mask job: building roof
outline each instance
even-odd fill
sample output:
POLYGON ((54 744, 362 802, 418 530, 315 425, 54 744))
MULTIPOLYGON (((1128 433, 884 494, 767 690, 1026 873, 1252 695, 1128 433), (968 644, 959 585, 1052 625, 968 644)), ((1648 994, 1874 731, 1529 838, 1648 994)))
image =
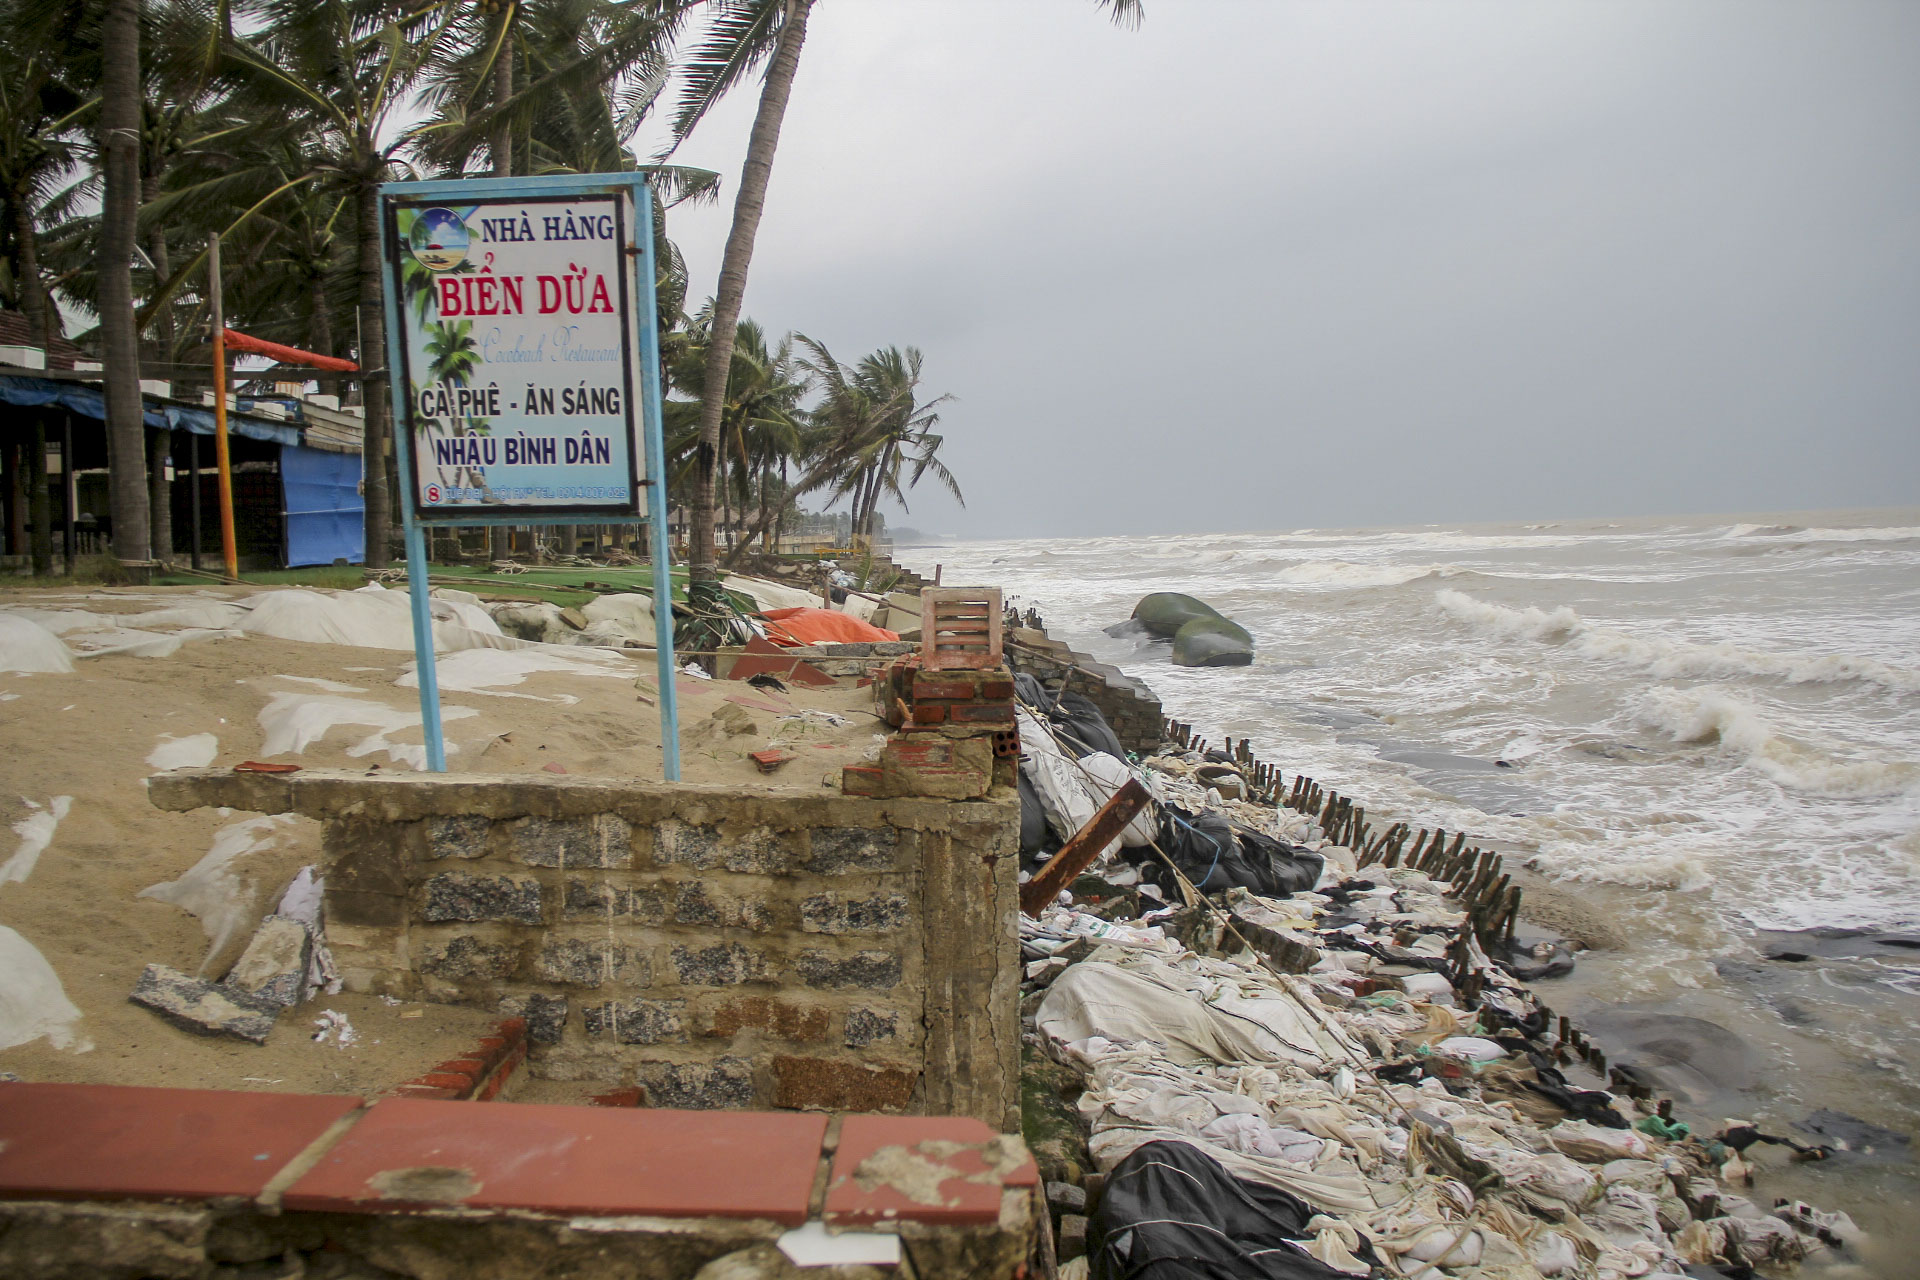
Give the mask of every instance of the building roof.
MULTIPOLYGON (((31 327, 25 313, 0 308, 0 345, 35 347, 42 345, 31 340, 31 327)), ((45 345, 48 368, 72 370, 76 360, 92 360, 97 358, 82 348, 59 337, 53 337, 45 345)))

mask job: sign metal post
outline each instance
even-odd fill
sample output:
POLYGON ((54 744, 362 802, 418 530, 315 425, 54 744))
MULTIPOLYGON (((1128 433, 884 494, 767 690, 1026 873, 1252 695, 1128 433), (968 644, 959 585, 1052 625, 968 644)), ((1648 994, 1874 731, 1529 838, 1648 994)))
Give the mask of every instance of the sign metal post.
POLYGON ((663 774, 671 782, 680 776, 651 197, 644 175, 630 173, 382 184, 380 189, 389 377, 427 768, 446 771, 432 628, 425 530, 429 525, 647 524, 652 564, 663 774))

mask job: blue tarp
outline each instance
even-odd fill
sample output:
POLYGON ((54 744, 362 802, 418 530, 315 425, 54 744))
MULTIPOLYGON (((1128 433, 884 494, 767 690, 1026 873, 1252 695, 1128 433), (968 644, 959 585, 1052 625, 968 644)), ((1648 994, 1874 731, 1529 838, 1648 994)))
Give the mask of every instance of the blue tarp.
POLYGON ((358 490, 361 478, 361 455, 336 453, 290 444, 281 450, 280 471, 285 503, 286 565, 290 567, 331 564, 337 560, 364 563, 364 501, 358 490))
MULTIPOLYGON (((0 402, 25 407, 56 405, 89 418, 105 421, 103 391, 90 385, 8 374, 0 376, 0 402)), ((212 410, 158 402, 150 397, 143 397, 145 426, 156 429, 175 429, 208 436, 216 434, 212 410)), ((297 425, 278 424, 229 413, 229 431, 243 437, 290 446, 299 446, 303 437, 297 425)))

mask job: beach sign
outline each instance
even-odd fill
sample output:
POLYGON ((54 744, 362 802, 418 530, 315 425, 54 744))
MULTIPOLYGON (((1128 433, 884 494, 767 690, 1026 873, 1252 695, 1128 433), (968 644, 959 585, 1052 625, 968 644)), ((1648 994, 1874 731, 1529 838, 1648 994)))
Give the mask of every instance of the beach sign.
POLYGON ((653 203, 644 175, 632 173, 394 183, 380 186, 388 365, 428 768, 444 772, 423 526, 565 523, 647 524, 652 554, 664 769, 668 780, 679 779, 653 245, 653 203))

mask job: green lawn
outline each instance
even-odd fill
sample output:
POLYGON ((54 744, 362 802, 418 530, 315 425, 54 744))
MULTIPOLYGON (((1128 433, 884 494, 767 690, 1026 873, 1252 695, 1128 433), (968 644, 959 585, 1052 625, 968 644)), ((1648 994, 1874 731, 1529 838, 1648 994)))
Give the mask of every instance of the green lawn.
MULTIPOLYGON (((487 568, 465 565, 432 565, 428 574, 433 585, 462 589, 487 598, 549 601, 561 607, 580 607, 602 593, 633 592, 652 596, 653 574, 650 566, 582 568, 578 567, 530 568, 522 573, 502 574, 487 568)), ((351 590, 367 584, 367 572, 358 566, 314 566, 301 568, 243 573, 240 580, 246 585, 351 590)), ((126 580, 111 560, 103 557, 92 563, 82 561, 73 575, 0 579, 7 587, 42 588, 123 584, 126 580)), ((155 577, 154 586, 219 586, 221 579, 217 572, 176 572, 155 577)), ((671 570, 675 602, 685 602, 688 570, 678 565, 671 570)), ((747 608, 751 604, 743 597, 737 603, 747 608)))

